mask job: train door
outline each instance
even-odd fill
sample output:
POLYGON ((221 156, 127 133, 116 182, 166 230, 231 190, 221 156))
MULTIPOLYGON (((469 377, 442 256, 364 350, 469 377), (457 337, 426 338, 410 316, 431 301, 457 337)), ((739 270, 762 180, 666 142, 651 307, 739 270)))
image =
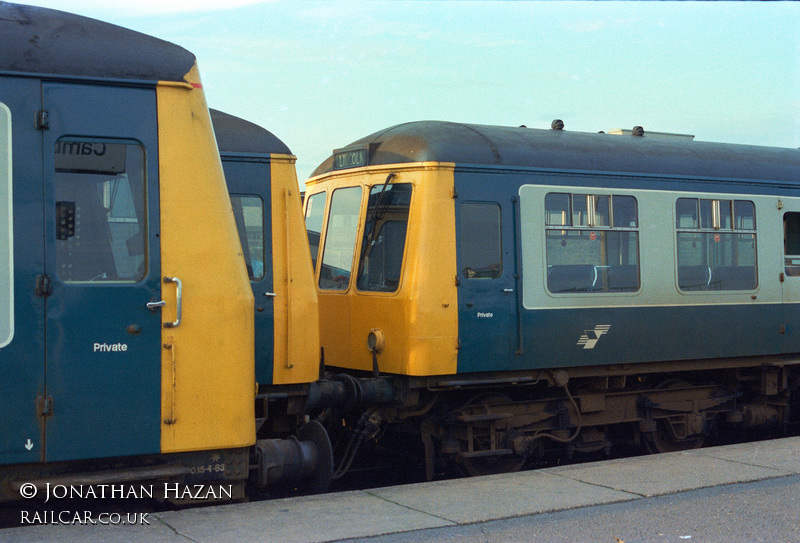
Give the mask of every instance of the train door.
POLYGON ((518 313, 513 244, 513 203, 510 198, 507 202, 485 201, 480 198, 480 188, 474 195, 459 187, 456 211, 457 261, 458 267, 459 342, 458 372, 510 369, 515 353, 518 349, 518 313))
POLYGON ((222 156, 222 161, 225 175, 231 194, 231 200, 248 272, 253 290, 255 310, 254 324, 255 328, 255 360, 256 382, 270 385, 273 381, 274 335, 274 303, 275 293, 273 286, 270 174, 270 161, 264 160, 222 156))
POLYGON ((49 461, 155 453, 160 452, 161 386, 161 313, 150 303, 161 299, 156 102, 155 89, 49 84, 42 85, 42 156, 44 188, 44 267, 37 279, 37 295, 45 299, 45 390, 38 403, 45 430, 45 459, 49 461))
POLYGON ((0 463, 37 462, 43 455, 42 431, 37 411, 37 399, 44 392, 44 299, 36 296, 33 291, 37 276, 44 267, 43 245, 41 134, 32 121, 34 114, 41 106, 41 85, 36 79, 0 76, 0 350, 0 367, 2 374, 0 381, 0 457, 0 463))
POLYGON ((779 208, 782 222, 783 242, 783 258, 781 276, 783 311, 783 337, 789 351, 797 351, 797 343, 800 339, 800 302, 800 200, 786 199, 779 208))

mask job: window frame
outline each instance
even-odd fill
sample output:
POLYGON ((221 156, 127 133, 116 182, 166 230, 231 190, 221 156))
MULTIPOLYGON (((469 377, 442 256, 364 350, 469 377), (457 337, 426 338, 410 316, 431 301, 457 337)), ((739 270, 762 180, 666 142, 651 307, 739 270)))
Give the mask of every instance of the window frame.
POLYGON ((546 193, 543 200, 544 214, 544 255, 543 260, 545 268, 544 286, 547 294, 552 296, 619 295, 630 295, 640 292, 642 288, 641 274, 642 270, 641 257, 639 206, 638 198, 632 194, 612 192, 579 192, 564 186, 564 190, 553 190, 546 193), (620 236, 618 246, 620 254, 623 246, 622 234, 634 235, 626 241, 629 245, 632 240, 635 247, 635 264, 618 264, 619 268, 625 268, 620 275, 614 274, 621 286, 612 289, 611 285, 613 264, 605 263, 588 263, 558 264, 552 263, 549 245, 551 239, 563 238, 562 247, 570 233, 575 233, 582 240, 586 234, 593 243, 599 237, 604 245, 599 251, 608 258, 609 239, 611 234, 620 236), (615 224, 618 217, 615 207, 621 198, 630 199, 634 207, 634 224, 619 226, 615 224), (567 197, 567 208, 561 210, 561 222, 552 221, 554 208, 547 207, 551 197, 567 197), (565 290, 551 290, 551 273, 559 273, 565 290), (577 213, 576 198, 586 203, 577 213), (605 202, 604 208, 606 212, 604 216, 598 211, 600 202, 605 202), (631 282, 632 277, 630 273, 632 266, 635 272, 635 288, 631 282), (561 232, 551 238, 553 232, 561 232), (566 288, 574 285, 574 290, 566 288))
POLYGON ((753 292, 759 288, 758 241, 758 229, 756 201, 728 196, 718 196, 708 195, 711 197, 691 196, 678 196, 673 207, 675 218, 673 222, 675 247, 675 279, 676 287, 681 294, 688 294, 716 292, 726 293, 753 292), (738 281, 739 269, 746 269, 752 266, 709 264, 707 251, 703 256, 704 263, 696 265, 685 264, 688 255, 684 255, 684 263, 682 267, 681 256, 682 234, 687 240, 686 235, 695 236, 705 247, 709 240, 719 244, 726 237, 731 238, 729 244, 732 252, 738 248, 739 241, 744 236, 752 236, 752 262, 754 286, 746 288, 715 288, 714 270, 721 268, 729 268, 734 271, 732 281, 738 281), (690 226, 680 226, 681 218, 679 210, 680 203, 695 200, 695 213, 694 224, 690 226), (752 228, 737 227, 737 204, 748 204, 751 210, 752 228), (691 280, 695 280, 693 286, 686 283, 691 280), (723 208, 727 208, 727 213, 723 213, 723 208), (711 217, 706 216, 710 211, 711 217))
POLYGON ((327 225, 326 217, 327 207, 329 200, 329 195, 326 189, 321 191, 305 196, 304 222, 306 229, 309 245, 312 267, 316 277, 317 267, 319 263, 322 246, 324 239, 325 229, 327 225), (309 217, 308 213, 313 210, 313 200, 320 195, 323 197, 321 204, 321 212, 319 216, 320 221, 319 232, 315 232, 318 236, 316 247, 316 252, 313 251, 313 245, 310 238, 311 232, 308 228, 308 221, 309 217))
POLYGON ((261 282, 266 276, 266 269, 267 265, 266 258, 267 250, 266 230, 265 217, 266 217, 264 200, 261 195, 249 193, 231 193, 230 196, 233 206, 236 225, 242 247, 243 254, 248 271, 249 280, 252 282, 261 282), (250 239, 248 235, 246 218, 244 212, 245 208, 244 199, 256 200, 261 204, 258 206, 246 206, 260 209, 261 257, 260 263, 262 267, 260 275, 256 277, 253 262, 258 261, 253 259, 253 247, 250 239), (239 215, 236 212, 238 205, 234 203, 234 199, 239 199, 238 207, 242 209, 241 224, 239 215), (245 239, 243 243, 241 239, 244 230, 245 239))
MULTIPOLYGON (((109 198, 108 183, 122 180, 123 174, 136 217, 113 216, 114 207, 109 207, 104 221, 108 247, 102 250, 92 249, 90 253, 107 259, 114 266, 113 276, 109 278, 103 269, 91 277, 74 279, 62 275, 63 264, 71 265, 72 260, 63 260, 62 252, 65 248, 59 245, 59 241, 67 241, 74 233, 65 232, 56 225, 56 236, 55 267, 57 278, 65 284, 76 285, 87 285, 136 284, 145 280, 149 273, 149 233, 150 229, 148 196, 147 151, 143 143, 138 140, 76 136, 64 136, 56 139, 54 166, 55 210, 57 221, 66 208, 68 216, 70 207, 74 207, 77 216, 77 201, 64 200, 57 195, 61 186, 68 192, 73 185, 67 176, 76 175, 97 176, 74 180, 78 183, 86 183, 88 188, 102 189, 101 203, 105 205, 105 200, 109 198), (69 163, 69 158, 63 159, 59 169, 59 150, 64 148, 65 144, 125 146, 124 160, 126 168, 121 172, 87 169, 90 165, 78 159, 75 163, 69 163), (119 260, 115 245, 126 243, 131 257, 130 249, 140 240, 142 260, 138 265, 136 273, 129 277, 119 277, 119 264, 132 264, 133 260, 129 261, 119 260), (113 236, 110 225, 133 224, 139 226, 139 231, 123 242, 113 236), (133 179, 130 167, 132 160, 136 160, 138 179, 133 179), (131 148, 138 150, 138 156, 133 159, 129 157, 131 148)), ((88 231, 97 231, 95 226, 88 231)), ((95 244, 101 238, 96 236, 95 244)))
MULTIPOLYGON (((503 232, 502 207, 499 202, 489 201, 466 201, 459 206, 459 223, 458 242, 459 258, 460 262, 458 274, 466 280, 493 280, 500 279, 503 275, 505 268, 503 254, 503 232), (465 260, 467 256, 464 249, 465 245, 461 238, 465 233, 463 215, 464 207, 475 207, 490 208, 494 211, 496 210, 497 242, 497 254, 499 267, 488 276, 469 275, 468 270, 475 269, 467 264, 465 260)), ((485 268, 478 267, 479 270, 485 268)))
MULTIPOLYGON (((324 239, 321 243, 321 253, 318 257, 319 261, 319 271, 316 281, 317 285, 320 290, 332 293, 346 293, 350 288, 353 281, 355 260, 358 253, 358 246, 359 234, 361 230, 361 218, 363 205, 364 189, 362 185, 337 187, 331 191, 330 200, 326 206, 326 214, 324 228, 324 239), (331 235, 331 220, 334 218, 332 212, 337 192, 356 189, 359 191, 358 203, 355 215, 356 219, 352 234, 352 243, 349 245, 351 249, 349 268, 335 268, 348 272, 347 281, 341 284, 343 288, 333 288, 321 285, 323 280, 327 280, 334 281, 334 278, 328 279, 323 278, 323 272, 326 265, 325 258, 330 248, 329 244, 331 235)), ((346 235, 349 237, 351 233, 346 231, 346 235)), ((341 246, 346 249, 346 245, 341 246)), ((347 216, 353 216, 353 213, 347 216)))
POLYGON ((787 216, 791 216, 796 226, 791 232, 796 232, 796 236, 792 236, 792 245, 800 245, 800 211, 785 211, 782 217, 784 233, 783 255, 784 261, 783 266, 786 277, 800 277, 800 250, 797 254, 786 251, 789 246, 789 233, 788 229, 787 216))
POLYGON ((6 200, 0 208, 0 232, 7 232, 7 235, 0 235, 0 262, 6 261, 6 265, 0 269, 0 304, 0 313, 3 322, 0 326, 0 349, 12 342, 14 335, 14 288, 13 215, 13 159, 12 136, 12 115, 10 110, 4 103, 0 102, 0 192, 6 200))
MULTIPOLYGON (((414 195, 414 185, 410 182, 397 182, 393 183, 387 182, 366 186, 367 190, 362 192, 362 199, 366 195, 366 202, 363 207, 363 220, 359 220, 359 235, 360 241, 357 245, 357 262, 353 270, 355 277, 354 283, 356 292, 366 294, 396 294, 400 290, 405 267, 406 256, 409 238, 408 233, 408 227, 414 195), (387 186, 401 186, 408 187, 410 193, 405 220, 405 229, 397 283, 394 289, 389 290, 362 288, 359 283, 365 270, 365 264, 367 256, 367 223, 370 219, 370 201, 373 191, 377 191, 376 208, 380 201, 380 194, 387 186)), ((380 223, 377 234, 381 233, 386 225, 398 221, 394 220, 388 220, 380 223)))

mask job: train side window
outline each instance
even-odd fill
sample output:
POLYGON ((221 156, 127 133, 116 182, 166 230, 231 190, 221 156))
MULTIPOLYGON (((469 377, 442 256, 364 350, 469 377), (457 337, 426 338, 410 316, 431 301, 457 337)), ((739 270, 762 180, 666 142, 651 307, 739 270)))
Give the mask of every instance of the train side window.
POLYGON ((700 216, 700 228, 714 228, 713 217, 714 219, 713 205, 712 207, 713 200, 705 199, 699 199, 700 216))
POLYGON ((66 283, 105 282, 138 282, 146 276, 147 233, 144 149, 138 143, 121 143, 108 141, 62 138, 55 143, 55 169, 56 267, 59 278, 66 283))
POLYGON ((362 187, 350 187, 335 190, 332 194, 324 244, 319 279, 319 285, 321 289, 332 290, 346 290, 349 285, 352 270, 361 203, 362 187))
POLYGON ((246 262, 247 271, 251 281, 257 281, 263 279, 264 275, 265 259, 264 221, 263 200, 257 195, 231 195, 231 200, 239 236, 246 262))
POLYGON ((590 199, 590 195, 582 194, 572 195, 572 225, 577 227, 580 226, 587 226, 590 224, 589 217, 589 212, 593 207, 589 201, 590 199))
POLYGON ((546 222, 546 226, 564 226, 572 224, 569 218, 571 215, 571 199, 570 194, 564 193, 550 193, 545 196, 546 222))
POLYGON ((690 198, 679 198, 676 203, 676 228, 699 228, 698 199, 690 198))
POLYGON ((613 195, 550 193, 545 196, 545 212, 547 288, 551 293, 583 293, 634 292, 640 289, 640 275, 638 237, 638 207, 635 197, 624 195, 613 195))
POLYGON ((357 289, 361 291, 386 292, 395 292, 399 288, 412 190, 412 185, 408 183, 374 185, 370 191, 360 254, 357 282, 357 289))
POLYGON ((784 224, 784 264, 786 276, 800 277, 800 212, 788 212, 784 214, 783 222, 784 224))
POLYGON ((0 232, 4 232, 0 237, 0 348, 11 342, 14 332, 13 272, 14 268, 13 251, 13 223, 12 178, 12 122, 11 113, 7 106, 0 101, 0 232))
POLYGON ((459 248, 462 265, 462 275, 469 279, 498 279, 502 274, 501 208, 498 204, 490 203, 465 203, 460 206, 460 217, 459 248))
POLYGON ((312 262, 312 269, 316 271, 316 266, 318 255, 327 195, 326 191, 310 195, 307 200, 305 222, 311 254, 312 262))
POLYGON ((737 200, 679 198, 676 203, 677 276, 679 289, 685 291, 754 290, 757 286, 757 262, 755 208, 753 201, 737 200))
POLYGON ((613 218, 613 225, 618 228, 628 227, 633 228, 638 228, 638 211, 637 202, 635 198, 631 196, 624 196, 614 195, 613 218))

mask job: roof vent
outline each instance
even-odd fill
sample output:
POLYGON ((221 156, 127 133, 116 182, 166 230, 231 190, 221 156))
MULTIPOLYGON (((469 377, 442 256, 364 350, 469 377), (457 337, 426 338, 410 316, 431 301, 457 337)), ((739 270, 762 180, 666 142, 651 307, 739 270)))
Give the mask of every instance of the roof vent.
POLYGON ((695 136, 690 134, 684 134, 660 132, 649 131, 645 133, 644 128, 637 126, 632 130, 616 128, 608 131, 608 134, 645 137, 649 139, 657 139, 664 140, 669 139, 689 141, 693 140, 695 136))
POLYGON ((561 119, 556 119, 551 122, 551 129, 554 130, 563 130, 564 128, 564 123, 561 119))

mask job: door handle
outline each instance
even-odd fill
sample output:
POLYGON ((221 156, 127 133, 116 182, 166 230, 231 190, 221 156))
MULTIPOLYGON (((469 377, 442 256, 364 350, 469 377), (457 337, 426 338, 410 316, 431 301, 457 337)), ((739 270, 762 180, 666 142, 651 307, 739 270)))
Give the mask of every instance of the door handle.
MULTIPOLYGON (((176 321, 163 323, 165 328, 174 328, 180 325, 182 316, 182 282, 176 277, 163 277, 163 283, 175 283, 177 288, 176 291, 176 321)), ((166 306, 166 301, 160 299, 159 301, 149 302, 145 305, 148 309, 153 310, 166 306)))
POLYGON ((513 293, 514 291, 514 289, 512 288, 504 288, 503 291, 505 293, 513 293))
POLYGON ((163 277, 163 283, 176 283, 176 321, 163 323, 165 328, 174 328, 180 325, 182 316, 182 283, 180 279, 176 277, 163 277))

